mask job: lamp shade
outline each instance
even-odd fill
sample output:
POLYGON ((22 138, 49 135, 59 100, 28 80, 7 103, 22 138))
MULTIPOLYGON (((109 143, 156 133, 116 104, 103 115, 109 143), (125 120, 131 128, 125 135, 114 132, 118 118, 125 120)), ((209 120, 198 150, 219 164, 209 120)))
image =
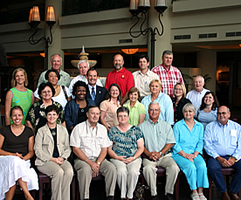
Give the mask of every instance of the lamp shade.
POLYGON ((150 8, 150 0, 140 0, 139 2, 139 6, 138 7, 141 12, 146 13, 150 8))
MULTIPOLYGON (((32 11, 32 13, 31 17, 32 15, 31 21, 40 22, 40 18, 39 7, 37 6, 33 6, 32 11)), ((30 11, 31 13, 31 10, 30 11)))
POLYGON ((29 14, 29 18, 28 23, 31 23, 32 19, 32 16, 33 8, 31 8, 29 14))
POLYGON ((46 23, 50 26, 53 26, 56 22, 54 8, 53 6, 48 6, 46 16, 46 20, 45 18, 46 23))
POLYGON ((167 0, 156 0, 156 3, 154 8, 160 13, 162 14, 167 8, 166 1, 167 0))
POLYGON ((136 53, 137 51, 138 53, 139 48, 134 48, 136 49, 122 49, 120 50, 126 54, 131 55, 136 53))

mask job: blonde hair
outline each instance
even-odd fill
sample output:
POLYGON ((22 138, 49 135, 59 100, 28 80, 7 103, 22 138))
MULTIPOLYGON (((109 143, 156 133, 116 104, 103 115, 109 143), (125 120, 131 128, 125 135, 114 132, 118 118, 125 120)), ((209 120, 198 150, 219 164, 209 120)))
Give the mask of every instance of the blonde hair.
POLYGON ((27 86, 28 84, 27 74, 25 70, 22 68, 18 68, 14 70, 12 74, 11 85, 11 87, 15 87, 17 83, 16 82, 15 77, 16 73, 20 71, 24 73, 25 78, 24 85, 27 86))
POLYGON ((182 83, 178 83, 174 86, 174 90, 178 84, 179 85, 180 85, 182 89, 183 93, 183 97, 186 97, 186 88, 184 84, 182 83))
POLYGON ((159 84, 161 89, 162 89, 162 85, 161 81, 157 79, 153 79, 149 84, 149 88, 151 88, 151 85, 154 83, 158 83, 159 84))

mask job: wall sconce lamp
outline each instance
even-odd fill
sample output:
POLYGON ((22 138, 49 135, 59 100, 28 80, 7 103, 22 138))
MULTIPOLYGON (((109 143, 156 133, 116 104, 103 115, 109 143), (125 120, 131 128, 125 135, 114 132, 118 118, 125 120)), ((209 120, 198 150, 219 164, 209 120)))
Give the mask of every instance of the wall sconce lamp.
POLYGON ((48 49, 50 43, 51 45, 53 41, 52 28, 52 27, 56 22, 54 8, 53 6, 48 6, 46 14, 45 22, 49 27, 50 33, 50 37, 42 37, 38 39, 35 40, 34 37, 39 30, 38 26, 40 23, 41 22, 40 19, 39 7, 37 6, 32 6, 34 7, 30 9, 29 16, 29 20, 28 22, 32 29, 34 29, 34 33, 29 37, 29 42, 31 45, 35 45, 39 43, 42 40, 46 41, 45 42, 45 68, 47 68, 48 64, 48 49))
POLYGON ((167 9, 166 0, 155 0, 155 7, 154 5, 155 10, 159 13, 159 20, 161 27, 161 32, 157 27, 151 28, 153 27, 148 27, 144 29, 143 26, 145 22, 147 19, 147 13, 150 8, 150 0, 131 0, 130 3, 130 7, 129 11, 132 15, 133 18, 136 18, 136 22, 133 25, 129 30, 129 35, 130 33, 131 37, 136 38, 140 37, 142 34, 143 36, 147 35, 150 31, 151 35, 151 59, 150 61, 151 67, 154 67, 155 52, 155 48, 156 34, 159 34, 157 35, 162 36, 164 32, 164 28, 163 24, 161 20, 161 16, 163 16, 164 11, 167 9), (141 13, 143 17, 144 14, 144 18, 141 24, 140 25, 138 33, 135 36, 133 33, 133 29, 139 22, 141 17, 137 16, 141 13))

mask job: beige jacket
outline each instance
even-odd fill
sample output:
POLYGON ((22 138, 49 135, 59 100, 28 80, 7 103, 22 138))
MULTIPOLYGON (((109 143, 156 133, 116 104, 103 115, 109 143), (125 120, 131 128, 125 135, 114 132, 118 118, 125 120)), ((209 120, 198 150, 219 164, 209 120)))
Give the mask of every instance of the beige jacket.
MULTIPOLYGON (((37 166, 41 166, 43 165, 52 158, 53 153, 54 149, 54 141, 51 133, 47 124, 46 125, 40 128, 37 133, 35 137, 35 143, 34 147, 36 158, 35 165, 37 166)), ((59 154, 59 156, 64 158, 64 160, 68 158, 71 152, 71 149, 69 145, 69 135, 66 128, 64 126, 57 124, 57 146, 59 154)))

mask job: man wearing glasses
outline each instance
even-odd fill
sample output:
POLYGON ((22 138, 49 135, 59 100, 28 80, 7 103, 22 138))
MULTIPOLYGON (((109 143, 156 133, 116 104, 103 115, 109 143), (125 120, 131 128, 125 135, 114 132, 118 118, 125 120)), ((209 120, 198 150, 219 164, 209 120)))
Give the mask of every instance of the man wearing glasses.
POLYGON ((241 130, 239 124, 229 119, 231 114, 229 108, 225 106, 220 106, 218 110, 217 120, 214 121, 207 125, 204 136, 204 147, 208 155, 210 156, 208 160, 208 167, 209 173, 212 179, 215 183, 218 189, 222 194, 223 200, 230 200, 230 198, 234 200, 240 200, 237 194, 241 186, 241 160, 240 162, 241 154, 241 130), (235 168, 235 173, 231 182, 228 189, 225 184, 224 178, 221 171, 222 167, 231 167, 235 168))

